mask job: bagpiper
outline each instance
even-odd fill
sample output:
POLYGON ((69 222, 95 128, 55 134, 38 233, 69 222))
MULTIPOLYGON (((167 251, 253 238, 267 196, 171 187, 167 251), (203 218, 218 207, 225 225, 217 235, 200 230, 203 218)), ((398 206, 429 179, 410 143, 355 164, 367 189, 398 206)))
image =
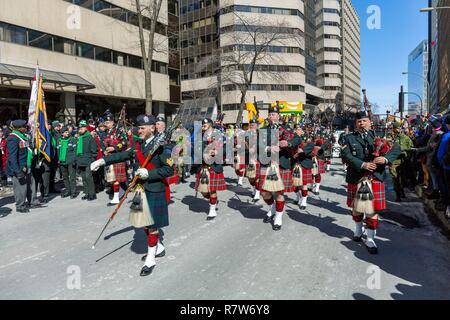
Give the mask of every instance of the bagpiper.
POLYGON ((295 134, 301 141, 296 149, 293 157, 294 161, 293 175, 295 184, 295 190, 297 197, 296 204, 299 205, 301 210, 305 210, 307 206, 308 190, 308 186, 313 183, 312 167, 313 169, 313 157, 314 145, 308 135, 308 134, 303 131, 300 125, 296 125, 294 129, 295 134))
POLYGON ((273 222, 272 228, 275 232, 281 229, 285 203, 284 194, 288 192, 293 192, 295 189, 293 185, 291 167, 291 153, 290 148, 296 148, 301 140, 293 134, 288 127, 279 125, 280 117, 280 110, 278 105, 269 107, 269 125, 260 131, 265 133, 258 139, 258 145, 264 145, 267 156, 272 158, 270 154, 274 154, 278 159, 269 163, 264 163, 260 158, 261 164, 260 173, 259 177, 260 181, 259 185, 262 197, 266 203, 270 207, 263 221, 265 223, 273 222), (272 133, 278 134, 279 140, 277 145, 272 140, 272 133))
POLYGON ((365 245, 370 254, 375 254, 379 251, 375 242, 376 231, 378 226, 378 212, 386 208, 385 187, 383 180, 386 165, 391 164, 397 159, 400 154, 400 146, 395 142, 390 150, 384 154, 380 153, 380 147, 375 144, 375 140, 380 140, 372 129, 369 113, 365 111, 361 111, 356 114, 356 130, 352 133, 345 136, 342 151, 342 157, 348 165, 346 180, 348 184, 347 191, 347 205, 352 208, 352 216, 356 226, 353 240, 357 242, 361 241, 364 231, 363 224, 364 214, 366 217, 365 221, 367 228, 367 238, 365 245))
MULTIPOLYGON (((112 199, 108 204, 108 206, 115 206, 120 202, 120 198, 127 188, 127 173, 126 162, 116 163, 106 168, 106 175, 105 173, 106 182, 112 187, 113 195, 112 199)), ((104 157, 113 153, 120 152, 126 149, 127 138, 121 136, 118 131, 115 123, 113 114, 109 113, 104 116, 104 124, 107 129, 106 137, 104 139, 101 145, 104 157)))
POLYGON ((211 119, 205 118, 202 122, 202 164, 200 165, 196 174, 196 182, 195 189, 202 194, 204 198, 209 200, 210 204, 209 214, 208 212, 207 220, 213 220, 217 215, 218 191, 222 191, 227 189, 223 171, 223 157, 219 159, 216 157, 221 155, 219 150, 223 150, 224 143, 222 133, 213 129, 213 123, 211 119))
POLYGON ((258 122, 256 118, 254 118, 249 121, 249 125, 248 130, 246 134, 245 141, 245 157, 246 159, 245 174, 248 179, 249 183, 253 188, 252 192, 253 202, 256 202, 260 200, 259 177, 260 167, 260 163, 258 159, 258 122))
POLYGON ((97 170, 102 166, 123 162, 129 160, 137 159, 141 167, 136 171, 136 175, 140 177, 137 184, 135 198, 132 202, 132 210, 140 211, 144 215, 137 218, 132 218, 133 212, 130 215, 130 221, 134 227, 143 227, 147 237, 148 251, 147 255, 143 256, 144 265, 140 272, 140 276, 147 276, 151 274, 156 265, 156 258, 165 256, 165 249, 160 239, 160 229, 169 225, 168 206, 170 199, 170 190, 167 182, 165 179, 173 175, 173 161, 171 157, 171 150, 162 146, 158 147, 145 168, 143 166, 151 150, 152 150, 155 137, 155 127, 156 119, 152 116, 141 115, 137 117, 136 122, 139 129, 139 136, 142 142, 137 142, 130 148, 122 152, 114 153, 96 161, 91 166, 91 170, 97 170))

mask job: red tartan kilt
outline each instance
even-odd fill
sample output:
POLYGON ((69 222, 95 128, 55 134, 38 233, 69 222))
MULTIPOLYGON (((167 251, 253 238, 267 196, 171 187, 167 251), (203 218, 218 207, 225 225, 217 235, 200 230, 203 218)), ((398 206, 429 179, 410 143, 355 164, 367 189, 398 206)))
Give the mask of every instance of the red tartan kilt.
POLYGON ((318 164, 319 174, 324 174, 326 173, 325 166, 325 161, 320 159, 318 159, 318 164))
POLYGON ((255 188, 258 189, 259 189, 260 170, 261 168, 259 161, 256 161, 256 167, 255 165, 256 169, 255 167, 256 174, 254 180, 255 178, 255 188))
MULTIPOLYGON (((216 174, 212 168, 210 168, 209 187, 209 188, 211 192, 218 191, 222 191, 227 189, 225 180, 224 175, 223 173, 218 174, 217 172, 216 174)), ((195 188, 197 191, 198 187, 200 178, 200 173, 199 171, 196 175, 196 181, 195 188)))
MULTIPOLYGON (((374 210, 376 211, 380 211, 386 209, 386 204, 385 187, 384 182, 381 182, 377 180, 372 180, 372 189, 374 196, 374 210)), ((352 207, 353 201, 357 191, 357 184, 350 184, 349 182, 347 189, 347 205, 348 207, 352 207)))
POLYGON ((126 164, 122 162, 122 163, 113 164, 114 171, 115 175, 116 181, 121 182, 125 182, 127 181, 127 177, 126 164))
POLYGON ((313 182, 312 169, 307 169, 309 168, 302 167, 302 171, 303 185, 305 186, 309 184, 312 184, 313 182))
MULTIPOLYGON (((283 183, 285 187, 282 191, 283 192, 294 192, 295 188, 293 184, 292 173, 290 169, 286 169, 280 168, 280 175, 282 179, 283 183)), ((259 188, 261 192, 269 192, 261 188, 264 184, 267 173, 268 167, 264 167, 266 168, 261 168, 260 173, 258 187, 259 188)))
POLYGON ((174 166, 174 170, 175 174, 172 176, 166 179, 166 180, 169 185, 173 184, 177 184, 179 181, 179 177, 176 172, 177 172, 176 170, 176 166, 174 166))

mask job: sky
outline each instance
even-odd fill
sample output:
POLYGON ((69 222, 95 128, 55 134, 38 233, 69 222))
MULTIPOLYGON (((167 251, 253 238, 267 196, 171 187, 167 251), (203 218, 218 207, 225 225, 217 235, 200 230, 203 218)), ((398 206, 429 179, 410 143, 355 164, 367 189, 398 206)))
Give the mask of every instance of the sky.
MULTIPOLYGON (((381 107, 376 112, 385 113, 385 106, 394 105, 396 111, 398 107, 398 94, 402 84, 407 91, 407 75, 402 75, 403 71, 408 71, 408 55, 423 40, 428 39, 428 14, 419 12, 420 8, 428 6, 428 0, 351 0, 360 18, 361 30, 361 88, 367 90, 367 97, 372 104, 377 104, 381 107), (367 22, 372 21, 373 11, 367 13, 368 8, 373 5, 378 6, 381 12, 379 29, 369 29, 367 22)), ((404 104, 407 105, 407 99, 404 104)))

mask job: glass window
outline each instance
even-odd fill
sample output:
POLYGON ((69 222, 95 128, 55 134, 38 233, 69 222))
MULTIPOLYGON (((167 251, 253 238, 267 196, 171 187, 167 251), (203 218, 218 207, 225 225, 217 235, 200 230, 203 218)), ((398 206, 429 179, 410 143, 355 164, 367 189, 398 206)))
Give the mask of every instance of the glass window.
POLYGON ((112 51, 109 49, 99 47, 95 47, 95 59, 97 60, 111 63, 112 61, 112 51))
POLYGON ((0 23, 0 41, 5 41, 26 45, 26 29, 21 27, 14 26, 4 23, 0 23))
POLYGON ((31 46, 49 50, 52 50, 52 37, 49 35, 41 32, 30 30, 28 32, 28 42, 29 46, 31 46))
POLYGON ((111 11, 112 5, 102 0, 96 0, 94 3, 94 11, 104 14, 108 16, 111 16, 111 11))
POLYGON ((70 55, 74 55, 75 51, 75 42, 71 40, 66 39, 54 36, 53 35, 53 39, 54 51, 59 52, 70 55))
POLYGON ((94 0, 74 0, 73 3, 82 7, 92 10, 93 8, 94 0))
POLYGON ((126 64, 126 55, 122 53, 117 52, 113 52, 113 63, 116 64, 123 66, 127 65, 126 64))
POLYGON ((91 44, 77 43, 76 46, 76 54, 77 56, 87 58, 94 59, 94 46, 90 45, 91 44))
POLYGON ((129 21, 127 19, 127 16, 128 10, 123 9, 118 7, 111 9, 111 16, 115 19, 117 19, 125 22, 129 21))
POLYGON ((141 57, 130 55, 128 57, 128 66, 131 67, 142 69, 142 61, 141 57))

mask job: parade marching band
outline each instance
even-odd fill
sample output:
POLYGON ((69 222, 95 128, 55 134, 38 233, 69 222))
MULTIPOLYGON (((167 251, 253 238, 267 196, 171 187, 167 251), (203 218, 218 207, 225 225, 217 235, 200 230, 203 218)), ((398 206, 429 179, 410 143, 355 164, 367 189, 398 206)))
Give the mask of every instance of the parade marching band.
MULTIPOLYGON (((165 256, 165 250, 160 237, 161 229, 169 225, 170 184, 185 180, 188 171, 195 175, 195 194, 200 193, 204 200, 209 202, 208 222, 217 218, 217 207, 223 191, 227 190, 224 167, 231 166, 236 174, 237 185, 242 186, 246 177, 252 189, 251 202, 255 204, 264 202, 267 207, 267 213, 261 217, 262 223, 271 224, 273 231, 282 230, 285 201, 289 194, 293 194, 299 211, 304 211, 308 205, 308 197, 320 195, 320 186, 327 180, 323 178, 330 170, 332 148, 337 142, 331 129, 288 120, 280 115, 280 107, 276 104, 270 107, 266 123, 262 124, 255 118, 249 120, 247 131, 235 126, 226 131, 211 119, 206 118, 201 121, 201 132, 188 132, 185 138, 173 137, 174 132, 187 132, 176 120, 168 129, 164 118, 142 115, 137 117, 134 128, 127 128, 126 121, 120 119, 116 122, 112 114, 105 114, 96 128, 84 120, 79 122, 77 135, 73 136, 67 126, 61 129, 61 136, 56 147, 65 187, 62 197, 76 198, 76 171, 82 174, 84 195, 83 200, 96 200, 96 192, 93 176, 101 172, 110 188, 110 201, 108 205, 121 206, 128 193, 134 193, 130 210, 130 223, 137 228, 143 228, 147 236, 148 253, 142 259, 144 264, 139 275, 144 276, 150 275, 156 265, 156 259, 165 256), (196 146, 200 151, 200 159, 192 156, 196 146), (192 139, 191 134, 195 135, 200 139, 192 139)), ((386 208, 385 187, 383 182, 385 167, 395 162, 400 154, 400 147, 394 140, 385 148, 380 147, 368 113, 362 110, 356 114, 355 131, 346 133, 339 138, 342 162, 346 166, 347 198, 349 212, 356 225, 353 240, 359 242, 363 240, 369 253, 374 254, 378 252, 375 238, 378 225, 378 212, 386 208)), ((25 136, 26 121, 12 121, 13 132, 8 138, 8 174, 12 176, 18 211, 27 212, 27 198, 31 201, 30 189, 35 188, 30 173, 30 162, 33 156, 29 151, 30 146, 25 136)))

